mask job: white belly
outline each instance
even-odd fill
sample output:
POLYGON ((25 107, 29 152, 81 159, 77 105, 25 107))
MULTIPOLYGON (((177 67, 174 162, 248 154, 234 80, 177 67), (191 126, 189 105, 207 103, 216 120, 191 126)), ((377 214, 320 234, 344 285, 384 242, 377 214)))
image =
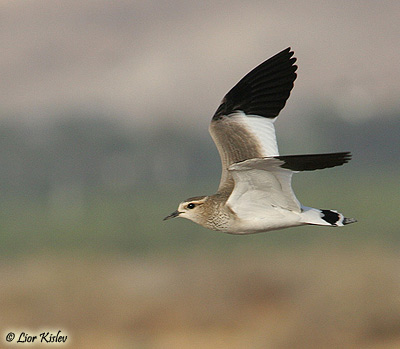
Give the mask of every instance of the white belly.
POLYGON ((250 234, 264 232, 298 226, 306 224, 302 220, 300 213, 290 211, 284 209, 276 208, 276 210, 268 210, 268 214, 264 217, 259 217, 251 219, 247 218, 243 219, 238 218, 230 224, 228 228, 225 232, 232 234, 250 234))

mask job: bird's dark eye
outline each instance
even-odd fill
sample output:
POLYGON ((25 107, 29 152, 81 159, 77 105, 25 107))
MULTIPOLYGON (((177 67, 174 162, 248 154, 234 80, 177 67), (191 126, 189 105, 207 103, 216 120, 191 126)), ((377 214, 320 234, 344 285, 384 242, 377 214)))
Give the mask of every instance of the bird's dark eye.
POLYGON ((187 206, 188 209, 193 209, 195 206, 195 204, 193 203, 189 203, 187 206))

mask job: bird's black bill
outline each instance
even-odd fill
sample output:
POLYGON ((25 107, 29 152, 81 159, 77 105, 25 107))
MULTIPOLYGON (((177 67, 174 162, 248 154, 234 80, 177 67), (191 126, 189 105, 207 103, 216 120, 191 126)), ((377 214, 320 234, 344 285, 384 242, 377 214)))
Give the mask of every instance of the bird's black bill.
POLYGON ((178 216, 181 212, 177 211, 174 212, 163 219, 164 221, 178 216))

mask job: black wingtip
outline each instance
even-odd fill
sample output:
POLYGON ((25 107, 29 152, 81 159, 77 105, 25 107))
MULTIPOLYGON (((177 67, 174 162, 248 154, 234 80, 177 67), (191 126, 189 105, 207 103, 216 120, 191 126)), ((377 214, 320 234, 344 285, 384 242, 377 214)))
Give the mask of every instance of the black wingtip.
POLYGON ((328 168, 339 166, 343 165, 351 160, 351 152, 340 152, 338 153, 314 154, 300 155, 278 156, 276 158, 285 162, 280 166, 283 168, 289 169, 293 171, 309 171, 328 168))
POLYGON ((248 115, 256 115, 268 118, 275 118, 285 105, 292 89, 297 76, 296 71, 298 67, 294 64, 297 58, 293 57, 294 53, 289 46, 265 61, 259 65, 243 77, 225 96, 222 102, 213 116, 213 120, 218 120, 228 115, 237 111, 241 111, 248 115))
MULTIPOLYGON (((291 55, 291 57, 294 53, 291 49, 290 45, 289 47, 286 48, 282 50, 278 53, 275 56, 276 56, 281 55, 286 53, 290 53, 291 55)), ((271 58, 275 57, 274 56, 272 57, 271 58)))

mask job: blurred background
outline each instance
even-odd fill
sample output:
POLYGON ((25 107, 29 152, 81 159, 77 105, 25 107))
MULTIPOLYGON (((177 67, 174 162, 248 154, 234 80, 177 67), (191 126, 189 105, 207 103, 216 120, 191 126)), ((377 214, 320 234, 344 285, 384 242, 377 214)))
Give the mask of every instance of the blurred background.
POLYGON ((0 226, 0 316, 1 346, 6 346, 5 333, 19 329, 38 335, 41 329, 67 332, 70 346, 80 348, 400 348, 400 187, 400 99, 400 4, 397 0, 377 1, 187 1, 68 0, 4 1, 0 2, 0 226), (208 123, 224 94, 253 67, 290 45, 298 59, 298 75, 292 95, 276 123, 281 154, 352 151, 354 160, 342 167, 295 176, 293 185, 301 203, 315 207, 337 209, 360 222, 340 229, 306 227, 248 236, 231 236, 207 230, 185 220, 161 221, 186 197, 214 193, 219 183, 220 166, 218 154, 208 133, 208 123))

